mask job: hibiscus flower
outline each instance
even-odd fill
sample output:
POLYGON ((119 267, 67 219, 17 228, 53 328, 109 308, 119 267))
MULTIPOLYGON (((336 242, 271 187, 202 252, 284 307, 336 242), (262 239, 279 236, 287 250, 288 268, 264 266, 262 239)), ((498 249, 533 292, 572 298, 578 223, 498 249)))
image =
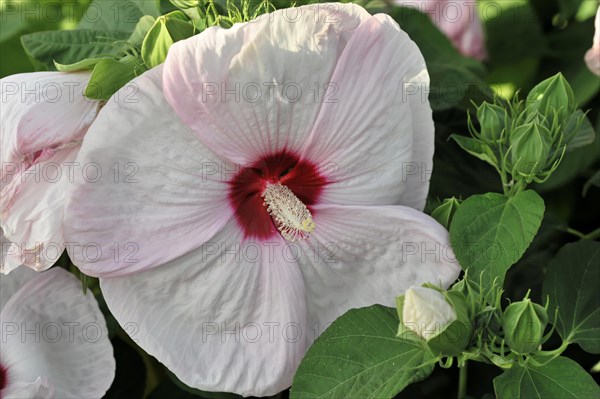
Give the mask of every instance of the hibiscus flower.
POLYGON ((3 248, 7 252, 0 265, 0 271, 7 273, 22 264, 37 270, 46 270, 56 262, 65 249, 62 227, 66 187, 73 178, 75 159, 85 132, 94 119, 99 105, 96 101, 86 100, 83 95, 85 85, 89 79, 89 73, 75 73, 41 72, 9 76, 0 80, 1 111, 0 116, 0 224, 6 238, 12 245, 2 242, 3 248))
POLYGON ((5 399, 18 398, 50 398, 97 399, 104 395, 112 383, 115 373, 115 361, 104 318, 91 292, 86 295, 82 293, 81 284, 75 277, 63 269, 57 268, 41 273, 36 273, 29 268, 19 267, 8 276, 0 276, 0 319, 2 327, 2 339, 0 355, 0 397, 5 399))
POLYGON ((228 29, 213 27, 170 48, 166 62, 132 81, 139 88, 136 104, 106 104, 88 133, 78 157, 80 164, 121 165, 120 179, 106 178, 92 184, 80 179, 72 185, 66 210, 66 235, 81 244, 68 249, 73 260, 85 273, 99 277, 106 302, 119 323, 136 323, 135 341, 190 386, 207 391, 226 391, 248 396, 272 395, 290 386, 295 371, 308 346, 334 320, 349 309, 378 303, 394 306, 394 297, 412 285, 429 282, 447 287, 459 274, 445 228, 423 213, 432 165, 434 130, 427 94, 429 79, 421 51, 388 15, 372 15, 354 4, 318 4, 278 11, 228 29))

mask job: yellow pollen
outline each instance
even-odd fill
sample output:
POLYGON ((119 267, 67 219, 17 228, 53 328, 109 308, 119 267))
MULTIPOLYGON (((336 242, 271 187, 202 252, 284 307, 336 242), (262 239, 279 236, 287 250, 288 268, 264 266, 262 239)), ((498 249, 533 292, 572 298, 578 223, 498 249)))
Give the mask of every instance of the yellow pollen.
POLYGON ((292 242, 307 238, 309 233, 313 232, 316 225, 309 210, 294 194, 289 188, 279 183, 269 184, 261 196, 264 200, 264 204, 267 208, 268 212, 274 221, 277 228, 285 239, 292 242))

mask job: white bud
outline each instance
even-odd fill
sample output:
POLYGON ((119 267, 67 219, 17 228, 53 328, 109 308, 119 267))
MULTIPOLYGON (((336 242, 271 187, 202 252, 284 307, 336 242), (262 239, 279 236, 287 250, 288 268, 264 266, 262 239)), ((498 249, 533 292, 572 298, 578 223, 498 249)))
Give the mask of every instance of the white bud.
POLYGON ((434 289, 418 286, 413 286, 406 291, 404 298, 402 322, 406 328, 411 330, 426 340, 428 340, 440 334, 451 323, 457 319, 456 313, 453 307, 446 299, 443 294, 434 289))

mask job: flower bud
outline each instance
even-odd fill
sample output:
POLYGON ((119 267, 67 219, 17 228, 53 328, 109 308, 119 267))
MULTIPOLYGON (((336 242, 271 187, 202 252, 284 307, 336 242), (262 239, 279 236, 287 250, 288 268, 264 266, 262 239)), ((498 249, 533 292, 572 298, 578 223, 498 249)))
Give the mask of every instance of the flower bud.
POLYGON ((185 9, 189 8, 198 7, 200 4, 200 0, 170 0, 171 3, 176 7, 180 9, 185 9))
POLYGON ((398 336, 404 338, 411 334, 426 342, 429 349, 436 355, 454 356, 462 352, 470 342, 471 334, 471 324, 467 314, 467 304, 463 294, 458 292, 441 292, 435 289, 427 287, 413 286, 406 291, 405 295, 397 298, 397 305, 400 321, 398 336))
POLYGON ((164 62, 170 47, 175 42, 189 38, 194 34, 194 27, 185 14, 181 11, 175 11, 158 17, 143 41, 141 49, 141 55, 143 60, 150 69, 164 62))
POLYGON ((565 120, 574 112, 576 107, 573 90, 562 74, 558 74, 541 82, 531 90, 527 98, 527 112, 530 113, 537 111, 549 119, 553 119, 556 111, 558 123, 564 126, 565 120))
POLYGON ((522 176, 531 177, 542 171, 545 167, 552 143, 552 139, 550 131, 546 128, 536 123, 528 123, 515 128, 512 132, 510 137, 511 151, 511 159, 513 163, 512 172, 513 176, 522 176))
POLYGON ((484 102, 477 110, 477 115, 481 128, 481 135, 485 140, 496 141, 500 139, 502 131, 505 126, 505 118, 507 115, 505 109, 497 105, 484 102))
POLYGON ((432 211, 431 216, 443 226, 447 229, 449 229, 451 221, 456 211, 460 205, 460 202, 456 198, 452 197, 453 198, 448 198, 443 201, 442 204, 432 211))
POLYGON ((518 302, 514 302, 505 309, 503 317, 503 328, 506 342, 512 351, 520 354, 524 354, 533 352, 541 345, 545 328, 547 327, 548 319, 546 309, 540 305, 532 302, 528 297, 522 301, 518 302))

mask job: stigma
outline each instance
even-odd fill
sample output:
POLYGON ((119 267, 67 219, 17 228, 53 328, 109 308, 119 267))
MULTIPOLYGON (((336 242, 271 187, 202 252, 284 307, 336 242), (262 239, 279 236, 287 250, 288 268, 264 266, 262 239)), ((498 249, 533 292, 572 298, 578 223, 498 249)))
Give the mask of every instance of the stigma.
POLYGON ((316 226, 311 213, 304 203, 287 187, 279 183, 269 183, 261 195, 264 201, 263 203, 280 233, 287 241, 294 242, 307 238, 309 234, 313 232, 316 226))

